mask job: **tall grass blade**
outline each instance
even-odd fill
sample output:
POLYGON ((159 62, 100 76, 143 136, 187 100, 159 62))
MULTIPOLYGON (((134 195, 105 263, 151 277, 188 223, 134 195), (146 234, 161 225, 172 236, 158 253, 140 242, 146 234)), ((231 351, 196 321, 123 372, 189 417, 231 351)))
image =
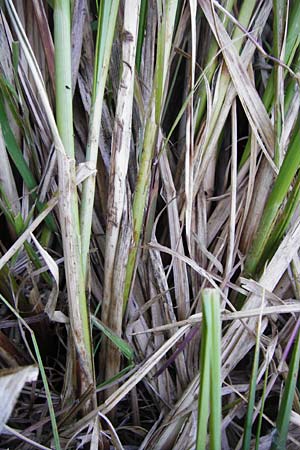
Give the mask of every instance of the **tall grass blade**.
MULTIPOLYGON (((210 388, 210 422, 209 429, 210 433, 209 437, 210 441, 210 448, 213 450, 221 450, 221 434, 222 412, 221 377, 221 329, 220 306, 220 293, 216 290, 211 290, 209 300, 211 304, 212 329, 211 334, 211 352, 210 375, 211 379, 210 388)), ((203 297, 207 294, 204 290, 203 297)))
POLYGON ((95 176, 94 172, 97 166, 98 146, 102 112, 103 100, 114 34, 116 23, 119 4, 119 0, 104 0, 100 5, 98 21, 96 51, 92 102, 89 123, 88 140, 86 152, 86 160, 89 164, 92 174, 83 182, 80 216, 81 242, 81 254, 83 275, 86 281, 91 231, 95 189, 95 176))
POLYGON ((298 150, 300 143, 300 133, 297 133, 294 137, 283 162, 273 188, 265 206, 264 211, 255 238, 247 256, 245 263, 245 273, 249 276, 253 276, 260 262, 261 267, 263 263, 261 257, 268 241, 271 236, 277 217, 278 211, 288 192, 290 186, 300 164, 300 156, 298 150))
POLYGON ((293 350, 291 361, 289 365, 289 370, 287 379, 285 385, 279 408, 278 414, 276 422, 276 429, 274 433, 272 443, 271 450, 282 450, 286 449, 286 444, 288 433, 290 419, 295 393, 296 384, 299 370, 300 352, 300 335, 299 331, 298 331, 293 350))
POLYGON ((200 358, 200 378, 198 408, 196 450, 204 450, 206 447, 206 441, 209 436, 210 447, 213 450, 221 450, 221 331, 220 308, 220 297, 218 292, 214 289, 204 289, 202 293, 203 320, 202 327, 202 336, 200 358), (209 423, 209 435, 208 434, 208 418, 210 418, 209 423))
MULTIPOLYGON (((243 439, 243 445, 242 450, 249 450, 250 448, 251 438, 252 432, 253 414, 255 402, 256 390, 257 379, 259 363, 260 348, 261 330, 261 322, 262 318, 261 314, 258 320, 256 336, 256 341, 254 353, 254 357, 251 375, 249 391, 248 400, 247 412, 245 421, 243 439)), ((264 295, 263 293, 262 304, 264 304, 264 295)))

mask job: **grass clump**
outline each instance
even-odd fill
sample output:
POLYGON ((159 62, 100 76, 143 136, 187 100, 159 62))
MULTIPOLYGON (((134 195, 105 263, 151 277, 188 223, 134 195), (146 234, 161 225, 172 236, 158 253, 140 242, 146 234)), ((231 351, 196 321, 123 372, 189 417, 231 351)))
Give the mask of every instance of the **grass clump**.
POLYGON ((2 227, 0 253, 0 370, 27 373, 31 384, 22 384, 16 404, 0 428, 1 448, 125 448, 159 450, 203 449, 298 448, 300 403, 298 389, 299 349, 298 317, 300 292, 299 153, 299 43, 300 3, 296 0, 257 1, 157 0, 17 2, 6 0, 0 4, 0 222, 2 227))

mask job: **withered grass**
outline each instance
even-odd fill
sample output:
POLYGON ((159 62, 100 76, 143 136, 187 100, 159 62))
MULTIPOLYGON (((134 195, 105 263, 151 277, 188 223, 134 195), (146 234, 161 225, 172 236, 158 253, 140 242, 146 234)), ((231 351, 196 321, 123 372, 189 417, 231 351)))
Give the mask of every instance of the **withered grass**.
POLYGON ((0 1, 0 227, 0 401, 6 398, 0 418, 0 448, 181 450, 196 449, 299 449, 300 403, 299 395, 300 229, 299 121, 300 5, 298 0, 254 1, 181 0, 19 1, 0 1), (18 388, 3 394, 9 384, 18 388))

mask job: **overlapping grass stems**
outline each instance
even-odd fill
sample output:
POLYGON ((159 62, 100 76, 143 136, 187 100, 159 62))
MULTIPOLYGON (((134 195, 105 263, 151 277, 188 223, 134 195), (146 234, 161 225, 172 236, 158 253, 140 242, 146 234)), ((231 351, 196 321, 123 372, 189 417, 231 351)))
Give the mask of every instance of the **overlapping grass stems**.
POLYGON ((48 449, 53 436, 54 448, 75 448, 79 442, 88 442, 92 450, 109 443, 120 450, 126 444, 142 449, 213 449, 228 448, 298 448, 300 409, 298 386, 300 347, 298 312, 300 264, 299 177, 299 80, 300 6, 298 1, 172 0, 29 1, 23 2, 5 0, 0 19, 0 156, 0 201, 2 234, 0 264, 1 316, 5 329, 0 331, 0 362, 4 368, 30 364, 36 358, 42 376, 35 391, 24 388, 6 429, 15 430, 14 437, 0 434, 1 447, 17 446, 24 431, 28 443, 48 449), (40 420, 46 400, 50 418, 40 420), (30 418, 21 412, 30 406, 30 418))
POLYGON ((89 387, 94 384, 92 349, 90 331, 89 314, 85 290, 85 274, 82 254, 80 234, 79 210, 76 181, 73 122, 72 91, 71 46, 71 14, 69 1, 55 1, 54 14, 55 73, 56 85, 56 122, 65 151, 62 155, 58 153, 59 187, 60 222, 61 226, 64 258, 66 274, 70 323, 80 369, 79 372, 80 382, 75 381, 75 389, 79 389, 83 395, 89 387))

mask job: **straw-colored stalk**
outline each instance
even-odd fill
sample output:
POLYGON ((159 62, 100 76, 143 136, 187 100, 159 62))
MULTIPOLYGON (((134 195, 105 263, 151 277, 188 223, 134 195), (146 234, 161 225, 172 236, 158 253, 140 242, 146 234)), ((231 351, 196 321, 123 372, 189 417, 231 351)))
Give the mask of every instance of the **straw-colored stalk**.
POLYGON ((107 77, 112 46, 119 4, 119 0, 105 0, 99 4, 99 11, 97 37, 93 89, 92 102, 89 122, 88 139, 86 154, 86 160, 91 170, 91 175, 83 182, 80 216, 81 242, 81 254, 83 274, 86 283, 87 279, 87 275, 93 211, 95 191, 95 172, 97 165, 99 139, 104 93, 107 77))
MULTIPOLYGON (((113 332, 120 336, 122 328, 123 308, 123 302, 122 293, 124 289, 124 283, 126 268, 127 251, 123 247, 123 253, 120 249, 122 242, 122 228, 127 228, 126 208, 126 181, 130 149, 135 69, 136 47, 138 32, 138 22, 140 6, 140 0, 126 0, 124 7, 124 20, 122 38, 122 56, 121 77, 119 86, 114 129, 112 139, 108 202, 107 207, 108 213, 106 233, 105 267, 104 278, 104 291, 102 307, 102 321, 108 325, 113 332)), ((104 340, 105 347, 102 354, 102 359, 105 363, 105 379, 108 380, 118 372, 120 363, 120 352, 110 340, 104 340)), ((126 240, 129 248, 130 235, 126 240)))
POLYGON ((60 218, 67 286, 70 321, 72 336, 74 340, 80 369, 77 384, 82 395, 94 383, 93 364, 89 315, 85 292, 85 286, 82 267, 80 231, 74 150, 71 73, 71 20, 70 1, 55 1, 54 20, 56 99, 56 105, 57 125, 65 152, 58 152, 59 186, 59 202, 60 218))
POLYGON ((166 87, 172 43, 172 39, 174 31, 176 14, 178 1, 166 0, 164 8, 160 0, 157 5, 158 17, 157 46, 156 63, 153 89, 148 112, 144 138, 143 149, 140 162, 139 169, 132 210, 133 212, 133 236, 134 244, 130 252, 128 259, 124 293, 124 308, 125 308, 129 297, 135 270, 136 260, 141 234, 145 208, 149 189, 150 181, 151 167, 156 147, 158 132, 158 127, 160 123, 166 91, 166 87))

